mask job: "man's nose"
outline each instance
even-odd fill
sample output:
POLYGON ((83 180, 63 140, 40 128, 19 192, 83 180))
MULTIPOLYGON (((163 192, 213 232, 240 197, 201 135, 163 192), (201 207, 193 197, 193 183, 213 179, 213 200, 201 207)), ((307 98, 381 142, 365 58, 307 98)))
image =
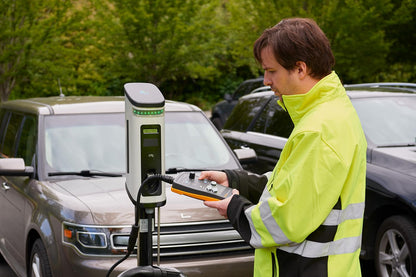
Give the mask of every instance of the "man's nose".
POLYGON ((266 86, 271 86, 271 81, 269 77, 268 79, 267 72, 264 73, 264 77, 263 84, 266 86))

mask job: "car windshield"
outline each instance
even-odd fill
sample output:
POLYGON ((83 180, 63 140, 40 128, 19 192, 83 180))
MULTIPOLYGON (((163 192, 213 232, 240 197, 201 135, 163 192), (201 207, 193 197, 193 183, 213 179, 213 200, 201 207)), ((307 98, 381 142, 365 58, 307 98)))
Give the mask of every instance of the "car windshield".
MULTIPOLYGON (((97 114, 57 115, 45 117, 45 157, 48 167, 46 172, 76 172, 86 170, 102 172, 111 172, 122 173, 126 172, 125 118, 124 113, 115 113, 113 114, 97 114)), ((220 137, 203 115, 197 112, 167 112, 165 116, 165 168, 185 168, 208 169, 239 168, 236 162, 220 137)))
POLYGON ((388 97, 355 98, 352 102, 360 118, 362 126, 368 140, 380 147, 415 145, 416 139, 416 97, 404 96, 388 97))

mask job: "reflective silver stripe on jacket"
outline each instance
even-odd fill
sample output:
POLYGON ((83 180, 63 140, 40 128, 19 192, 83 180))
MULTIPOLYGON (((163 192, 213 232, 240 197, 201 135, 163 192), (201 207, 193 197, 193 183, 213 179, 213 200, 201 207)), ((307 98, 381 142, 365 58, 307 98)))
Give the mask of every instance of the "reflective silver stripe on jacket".
MULTIPOLYGON (((261 237, 254 226, 251 215, 253 209, 258 206, 259 208, 261 218, 265 226, 271 237, 276 244, 294 244, 294 242, 290 241, 284 233, 272 215, 267 199, 271 196, 268 190, 264 190, 260 200, 259 204, 246 209, 245 214, 248 220, 251 231, 251 235, 250 244, 255 248, 269 247, 262 244, 261 237)), ((343 248, 348 249, 352 246, 353 252, 360 247, 361 243, 360 238, 357 245, 355 237, 351 237, 347 243, 351 245, 342 246, 343 239, 336 242, 322 243, 307 241, 295 245, 279 248, 287 252, 295 253, 299 254, 301 248, 304 250, 306 257, 321 257, 321 253, 328 253, 330 252, 335 254, 350 253, 352 252, 343 252, 343 248)), ((344 210, 339 210, 333 209, 325 220, 322 225, 331 226, 336 226, 347 220, 355 219, 359 219, 363 217, 365 203, 354 203, 349 205, 344 210)))
POLYGON ((312 241, 305 241, 299 244, 293 246, 289 246, 279 247, 278 248, 283 251, 300 255, 307 258, 316 258, 340 254, 353 253, 358 250, 361 246, 361 236, 356 237, 351 237, 343 238, 338 240, 325 243, 321 243, 312 241))
POLYGON ((254 226, 251 216, 252 209, 253 210, 256 206, 257 205, 253 205, 245 210, 245 214, 248 220, 250 228, 251 234, 250 242, 249 242, 252 247, 257 248, 262 248, 263 246, 261 240, 261 238, 254 226))
POLYGON ((249 244, 255 248, 262 248, 264 247, 261 241, 261 237, 258 233, 254 226, 251 215, 252 210, 259 205, 260 213, 262 219, 268 231, 276 244, 282 244, 293 243, 286 236, 276 222, 273 217, 269 206, 267 200, 268 198, 272 197, 270 193, 267 189, 264 189, 259 201, 258 205, 251 206, 251 207, 245 210, 245 214, 248 220, 251 231, 251 238, 249 244))
POLYGON ((335 226, 347 220, 356 219, 362 218, 364 213, 365 203, 363 202, 361 203, 353 203, 348 205, 345 209, 341 210, 332 210, 322 225, 329 226, 335 226))
MULTIPOLYGON (((286 236, 283 232, 280 227, 276 222, 272 215, 268 202, 261 202, 259 206, 260 215, 267 230, 272 238, 276 244, 284 244, 293 243, 286 236)), ((251 235, 250 243, 253 247, 258 248, 264 247, 261 241, 261 237, 256 230, 252 221, 251 215, 252 209, 257 206, 253 206, 245 210, 246 216, 248 219, 251 230, 252 237, 251 235)))
POLYGON ((267 202, 267 199, 271 197, 272 197, 269 191, 270 190, 264 189, 259 201, 260 202, 267 202))

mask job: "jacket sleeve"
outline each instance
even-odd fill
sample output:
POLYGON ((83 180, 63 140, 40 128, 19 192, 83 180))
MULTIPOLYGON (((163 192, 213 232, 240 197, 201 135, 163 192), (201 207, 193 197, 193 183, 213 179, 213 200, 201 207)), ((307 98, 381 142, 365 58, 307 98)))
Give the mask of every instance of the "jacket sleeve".
POLYGON ((236 170, 223 170, 227 175, 230 187, 237 189, 240 193, 240 195, 234 195, 227 209, 227 216, 233 226, 239 233, 246 242, 250 242, 251 232, 249 223, 245 215, 244 211, 255 203, 257 203, 263 191, 268 179, 266 175, 262 175, 252 174, 246 171, 236 170))
POLYGON ((249 244, 251 237, 251 232, 249 222, 246 217, 244 211, 250 207, 254 204, 242 196, 238 195, 234 195, 231 200, 228 207, 227 212, 227 217, 229 218, 230 222, 234 228, 238 231, 241 237, 249 244))
POLYGON ((302 242, 310 234, 318 228, 326 218, 339 199, 348 170, 346 164, 331 146, 321 136, 319 132, 305 132, 296 135, 286 146, 264 191, 259 202, 255 205, 241 204, 242 200, 233 198, 228 209, 243 206, 244 214, 233 211, 229 212, 230 222, 239 221, 233 226, 240 228, 248 224, 251 232, 249 242, 255 248, 273 247, 302 242), (248 223, 242 224, 242 217, 246 217, 248 223))
POLYGON ((229 183, 229 187, 239 190, 239 193, 253 203, 257 203, 263 191, 268 179, 267 175, 260 175, 251 173, 247 171, 241 170, 224 170, 227 176, 229 183))

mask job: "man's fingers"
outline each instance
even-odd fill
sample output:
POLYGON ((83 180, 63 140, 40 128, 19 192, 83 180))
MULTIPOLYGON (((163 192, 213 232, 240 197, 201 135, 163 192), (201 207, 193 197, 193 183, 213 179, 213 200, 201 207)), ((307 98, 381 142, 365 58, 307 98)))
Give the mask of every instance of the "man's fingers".
POLYGON ((205 201, 203 202, 204 204, 205 205, 212 208, 218 208, 218 202, 220 201, 205 201))
POLYGON ((208 171, 204 171, 200 173, 199 179, 210 179, 210 175, 208 171))

